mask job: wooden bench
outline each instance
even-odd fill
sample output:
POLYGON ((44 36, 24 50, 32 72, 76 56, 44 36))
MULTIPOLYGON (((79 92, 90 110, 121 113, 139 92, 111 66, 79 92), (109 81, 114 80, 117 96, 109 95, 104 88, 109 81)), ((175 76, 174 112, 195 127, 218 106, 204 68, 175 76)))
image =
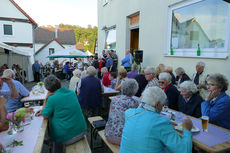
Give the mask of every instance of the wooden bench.
POLYGON ((88 143, 86 136, 84 136, 84 138, 79 141, 78 141, 75 143, 67 146, 66 149, 66 153, 91 153, 91 150, 88 143))
MULTIPOLYGON (((120 146, 113 144, 107 141, 107 140, 104 135, 104 130, 102 130, 98 132, 98 134, 104 142, 113 153, 120 153, 120 146)), ((93 121, 101 120, 104 119, 100 116, 94 116, 96 117, 92 117, 88 118, 88 120, 90 123, 92 128, 95 128, 93 124, 92 125, 93 121)), ((91 133, 91 144, 92 142, 93 144, 92 138, 93 140, 92 133, 91 131, 91 133)), ((93 146, 92 144, 90 145, 93 146)), ((90 130, 92 131, 92 129, 90 130)))

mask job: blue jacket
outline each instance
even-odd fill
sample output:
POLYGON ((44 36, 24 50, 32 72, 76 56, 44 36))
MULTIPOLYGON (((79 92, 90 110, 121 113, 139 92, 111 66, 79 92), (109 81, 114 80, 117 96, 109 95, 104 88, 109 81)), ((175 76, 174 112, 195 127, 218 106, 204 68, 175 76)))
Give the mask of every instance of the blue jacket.
POLYGON ((124 67, 131 67, 131 66, 130 62, 131 64, 130 59, 130 53, 126 55, 124 59, 121 60, 123 61, 121 61, 124 67))
POLYGON ((230 130, 230 97, 224 92, 222 92, 217 98, 214 102, 213 100, 210 101, 204 101, 201 105, 202 115, 205 116, 209 116, 209 122, 216 125, 226 128, 230 130))
POLYGON ((146 109, 140 108, 135 109, 128 109, 125 113, 125 125, 123 131, 121 145, 120 153, 166 153, 168 149, 172 153, 192 153, 192 135, 190 131, 184 129, 183 137, 181 138, 178 133, 174 130, 170 120, 165 117, 161 115, 156 111, 143 111, 146 109), (137 115, 132 115, 135 114, 137 115))

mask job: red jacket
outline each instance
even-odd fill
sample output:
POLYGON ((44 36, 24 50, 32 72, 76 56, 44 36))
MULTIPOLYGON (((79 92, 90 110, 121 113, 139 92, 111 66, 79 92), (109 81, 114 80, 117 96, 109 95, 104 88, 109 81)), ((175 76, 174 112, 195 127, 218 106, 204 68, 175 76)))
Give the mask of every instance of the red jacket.
POLYGON ((108 72, 103 76, 102 83, 103 85, 107 87, 109 87, 110 83, 109 76, 110 73, 108 72))

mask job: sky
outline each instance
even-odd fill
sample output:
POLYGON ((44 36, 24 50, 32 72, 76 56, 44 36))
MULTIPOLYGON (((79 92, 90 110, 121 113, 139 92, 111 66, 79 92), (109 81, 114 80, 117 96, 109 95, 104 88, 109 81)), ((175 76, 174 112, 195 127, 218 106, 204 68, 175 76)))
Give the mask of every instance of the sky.
POLYGON ((87 27, 89 24, 93 26, 97 26, 97 0, 35 0, 14 0, 29 16, 37 22, 39 26, 52 25, 52 26, 57 25, 61 23, 65 24, 78 25, 83 27, 87 27))

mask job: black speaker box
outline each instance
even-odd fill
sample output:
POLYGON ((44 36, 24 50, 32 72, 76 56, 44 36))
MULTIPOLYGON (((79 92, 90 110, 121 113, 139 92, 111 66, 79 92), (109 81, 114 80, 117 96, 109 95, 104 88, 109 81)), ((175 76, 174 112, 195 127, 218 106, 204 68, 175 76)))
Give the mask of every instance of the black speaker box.
POLYGON ((143 62, 143 50, 138 50, 134 52, 135 54, 135 62, 139 63, 143 62))
POLYGON ((8 49, 4 49, 5 53, 5 54, 9 54, 9 50, 8 49))

